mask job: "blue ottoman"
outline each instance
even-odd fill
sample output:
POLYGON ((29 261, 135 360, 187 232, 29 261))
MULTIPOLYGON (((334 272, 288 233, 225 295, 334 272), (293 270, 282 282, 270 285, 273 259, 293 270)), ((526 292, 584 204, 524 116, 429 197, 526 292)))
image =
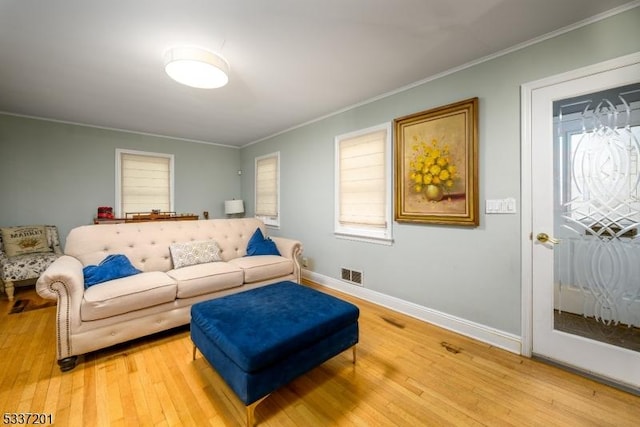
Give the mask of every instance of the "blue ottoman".
POLYGON ((252 426, 255 407, 274 390, 349 348, 353 348, 353 360, 355 364, 355 345, 358 341, 358 325, 359 309, 354 305, 310 288, 291 282, 282 282, 192 305, 190 336, 194 344, 194 360, 198 349, 247 407, 247 424, 252 426))

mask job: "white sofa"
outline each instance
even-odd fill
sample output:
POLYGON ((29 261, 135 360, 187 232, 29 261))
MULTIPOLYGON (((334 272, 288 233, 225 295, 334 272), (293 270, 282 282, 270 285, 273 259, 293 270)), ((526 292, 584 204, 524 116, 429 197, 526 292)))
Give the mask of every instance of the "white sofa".
POLYGON ((195 303, 285 280, 300 282, 299 257, 303 249, 299 241, 276 237, 271 237, 281 255, 246 256, 247 243, 258 227, 265 232, 265 226, 261 221, 251 218, 188 221, 156 222, 83 226, 71 230, 66 240, 64 253, 37 279, 36 290, 41 297, 57 300, 56 334, 58 364, 63 372, 74 368, 77 362, 77 356, 143 336, 190 323, 190 307, 195 303), (98 264, 111 254, 124 254, 141 273, 85 288, 83 270, 85 266, 98 264), (169 246, 175 243, 213 239, 220 249, 221 261, 174 268, 169 246))

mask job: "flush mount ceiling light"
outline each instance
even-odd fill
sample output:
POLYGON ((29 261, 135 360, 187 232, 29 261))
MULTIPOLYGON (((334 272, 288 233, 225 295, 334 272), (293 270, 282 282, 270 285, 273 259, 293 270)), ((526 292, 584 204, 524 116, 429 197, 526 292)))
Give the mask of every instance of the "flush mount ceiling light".
POLYGON ((228 83, 229 64, 220 56, 204 49, 189 47, 182 47, 168 50, 165 54, 165 71, 174 80, 182 84, 198 88, 220 88, 228 83))

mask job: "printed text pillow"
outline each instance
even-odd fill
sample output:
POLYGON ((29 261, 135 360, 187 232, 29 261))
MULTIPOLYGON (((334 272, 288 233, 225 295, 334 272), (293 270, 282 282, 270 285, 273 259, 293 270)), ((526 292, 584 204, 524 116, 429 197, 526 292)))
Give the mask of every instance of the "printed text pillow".
POLYGON ((9 257, 31 253, 52 252, 51 248, 48 244, 47 238, 44 226, 20 226, 18 227, 7 227, 1 229, 4 251, 9 257))

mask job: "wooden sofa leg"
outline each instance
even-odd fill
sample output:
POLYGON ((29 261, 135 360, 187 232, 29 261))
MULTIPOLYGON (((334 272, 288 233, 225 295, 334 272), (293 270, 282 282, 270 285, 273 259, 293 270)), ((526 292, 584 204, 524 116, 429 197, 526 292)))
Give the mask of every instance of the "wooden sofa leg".
POLYGON ((14 294, 15 288, 13 282, 9 281, 5 281, 4 284, 5 291, 7 295, 9 301, 13 301, 14 299, 14 294))
POLYGON ((70 356, 72 357, 65 358, 57 361, 58 364, 62 372, 66 372, 71 370, 76 367, 77 361, 78 356, 70 356))

